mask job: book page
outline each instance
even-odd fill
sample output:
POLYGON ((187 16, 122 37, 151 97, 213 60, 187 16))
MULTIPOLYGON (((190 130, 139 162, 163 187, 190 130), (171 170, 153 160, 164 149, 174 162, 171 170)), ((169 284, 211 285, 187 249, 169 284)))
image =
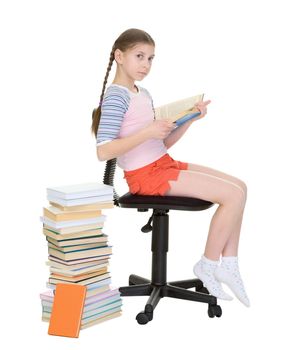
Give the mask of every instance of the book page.
POLYGON ((163 105, 159 107, 155 108, 155 116, 157 120, 169 119, 173 122, 185 115, 189 113, 193 108, 195 103, 199 102, 203 100, 203 95, 205 94, 199 94, 201 95, 197 95, 183 99, 172 102, 168 104, 163 105))

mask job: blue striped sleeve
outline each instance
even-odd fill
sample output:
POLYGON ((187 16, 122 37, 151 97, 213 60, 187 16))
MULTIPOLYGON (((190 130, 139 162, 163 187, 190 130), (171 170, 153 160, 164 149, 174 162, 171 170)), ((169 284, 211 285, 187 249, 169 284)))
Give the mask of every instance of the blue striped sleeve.
POLYGON ((127 91, 116 86, 110 86, 107 90, 102 101, 100 122, 97 133, 97 145, 102 143, 102 144, 116 139, 120 131, 121 126, 124 116, 127 111, 129 107, 130 99, 129 93, 127 91))

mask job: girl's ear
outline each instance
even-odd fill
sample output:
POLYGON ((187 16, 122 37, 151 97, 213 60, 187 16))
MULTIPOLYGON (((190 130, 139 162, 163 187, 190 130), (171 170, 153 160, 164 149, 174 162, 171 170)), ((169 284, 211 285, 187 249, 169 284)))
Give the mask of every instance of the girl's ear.
POLYGON ((114 53, 114 57, 117 63, 122 63, 122 59, 123 55, 122 51, 118 49, 116 49, 114 53))

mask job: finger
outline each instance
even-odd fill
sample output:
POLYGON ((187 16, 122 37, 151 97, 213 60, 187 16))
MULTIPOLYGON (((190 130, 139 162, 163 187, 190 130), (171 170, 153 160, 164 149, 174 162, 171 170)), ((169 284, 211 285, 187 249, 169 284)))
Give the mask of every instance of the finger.
POLYGON ((212 101, 205 101, 207 102, 202 102, 197 104, 196 107, 200 108, 204 108, 212 101))
POLYGON ((211 102, 211 100, 204 100, 206 101, 202 100, 200 101, 198 101, 194 104, 198 104, 201 103, 199 104, 203 103, 201 104, 211 102))
POLYGON ((208 100, 206 101, 205 101, 197 103, 197 106, 199 106, 203 107, 208 105, 211 101, 212 100, 208 100))

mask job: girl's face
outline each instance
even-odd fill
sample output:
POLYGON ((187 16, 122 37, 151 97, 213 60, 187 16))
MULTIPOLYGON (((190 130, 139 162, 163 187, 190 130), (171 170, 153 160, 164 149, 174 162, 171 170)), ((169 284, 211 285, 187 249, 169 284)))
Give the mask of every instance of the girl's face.
POLYGON ((122 68, 127 77, 133 80, 141 80, 149 74, 152 65, 152 61, 155 55, 154 52, 155 49, 154 46, 147 44, 137 44, 134 48, 130 49, 125 52, 121 52, 121 58, 118 63, 122 64, 122 68))

